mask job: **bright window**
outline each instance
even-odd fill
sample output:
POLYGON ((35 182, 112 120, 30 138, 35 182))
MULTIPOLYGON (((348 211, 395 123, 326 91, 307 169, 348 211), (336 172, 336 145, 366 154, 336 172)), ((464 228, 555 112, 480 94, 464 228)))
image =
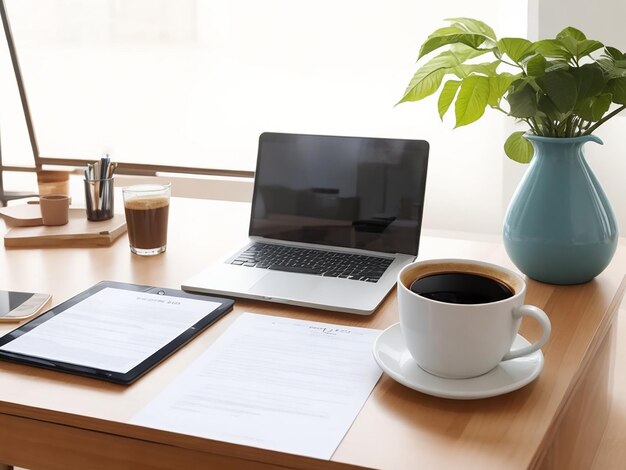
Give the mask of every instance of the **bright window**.
MULTIPOLYGON (((500 1, 467 2, 460 0, 425 2, 410 0, 105 0, 6 0, 41 156, 92 159, 107 151, 124 162, 209 168, 254 170, 258 136, 262 131, 426 138, 431 125, 440 126, 433 105, 394 107, 414 71, 419 43, 447 17, 474 16, 498 27, 500 1)), ((13 79, 12 73, 5 73, 2 80, 13 79)))

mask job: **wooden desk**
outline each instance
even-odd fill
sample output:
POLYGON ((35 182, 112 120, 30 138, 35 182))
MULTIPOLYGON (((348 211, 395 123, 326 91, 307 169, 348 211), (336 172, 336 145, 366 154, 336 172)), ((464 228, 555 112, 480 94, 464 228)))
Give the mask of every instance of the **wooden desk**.
MULTIPOLYGON (((625 288, 626 247, 621 245, 611 266, 595 280, 582 286, 559 287, 529 281, 527 301, 545 309, 553 324, 552 338, 544 348, 545 368, 539 378, 525 388, 503 396, 477 401, 456 401, 434 398, 404 387, 384 375, 330 461, 318 460, 127 425, 127 421, 210 345, 242 311, 248 311, 384 329, 397 321, 395 292, 389 296, 379 311, 369 318, 251 301, 237 301, 234 311, 132 386, 124 387, 75 376, 0 362, 0 462, 36 469, 131 468, 327 468, 332 469, 366 467, 394 469, 433 468, 493 469, 536 468, 588 468, 607 418, 612 349, 611 325, 625 288)), ((175 288, 221 253, 239 246, 247 232, 248 204, 184 199, 172 199, 168 252, 157 257, 141 258, 130 254, 125 236, 109 248, 85 249, 0 249, 0 287, 7 289, 52 292, 54 305, 104 279, 175 288)), ((512 267, 500 243, 428 236, 427 231, 420 248, 420 258, 449 257, 475 258, 512 267)), ((539 334, 532 321, 523 325, 522 334, 532 340, 539 334)))

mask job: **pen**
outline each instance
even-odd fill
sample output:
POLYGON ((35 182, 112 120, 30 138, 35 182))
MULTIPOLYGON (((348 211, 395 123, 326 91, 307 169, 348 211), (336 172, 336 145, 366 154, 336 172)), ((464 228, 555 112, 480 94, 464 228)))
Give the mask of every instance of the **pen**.
POLYGON ((108 167, 107 176, 106 174, 107 179, 110 178, 112 178, 114 173, 116 169, 118 164, 116 162, 112 162, 108 167))
POLYGON ((100 179, 107 179, 107 177, 109 170, 110 158, 108 154, 105 154, 105 156, 100 158, 102 159, 101 160, 100 179))

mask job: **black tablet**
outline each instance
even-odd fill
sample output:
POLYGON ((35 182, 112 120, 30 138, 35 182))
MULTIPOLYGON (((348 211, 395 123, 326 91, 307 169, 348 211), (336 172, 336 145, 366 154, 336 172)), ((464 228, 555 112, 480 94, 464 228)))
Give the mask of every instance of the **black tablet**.
POLYGON ((51 309, 0 338, 0 359, 125 384, 131 383, 185 344, 200 332, 232 309, 234 300, 170 289, 108 281, 103 281, 51 309))

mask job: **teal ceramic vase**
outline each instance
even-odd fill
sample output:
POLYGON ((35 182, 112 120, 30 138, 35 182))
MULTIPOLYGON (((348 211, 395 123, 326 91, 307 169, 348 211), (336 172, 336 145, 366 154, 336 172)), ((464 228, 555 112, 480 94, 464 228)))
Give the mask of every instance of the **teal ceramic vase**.
POLYGON ((532 143, 535 153, 527 171, 513 197, 506 213, 503 232, 505 249, 513 262, 526 276, 540 281, 555 284, 575 284, 587 282, 602 272, 612 259, 617 246, 618 230, 614 213, 604 192, 584 157, 583 146, 586 142, 603 143, 598 137, 592 135, 570 138, 544 137, 526 134, 526 138, 532 143))

